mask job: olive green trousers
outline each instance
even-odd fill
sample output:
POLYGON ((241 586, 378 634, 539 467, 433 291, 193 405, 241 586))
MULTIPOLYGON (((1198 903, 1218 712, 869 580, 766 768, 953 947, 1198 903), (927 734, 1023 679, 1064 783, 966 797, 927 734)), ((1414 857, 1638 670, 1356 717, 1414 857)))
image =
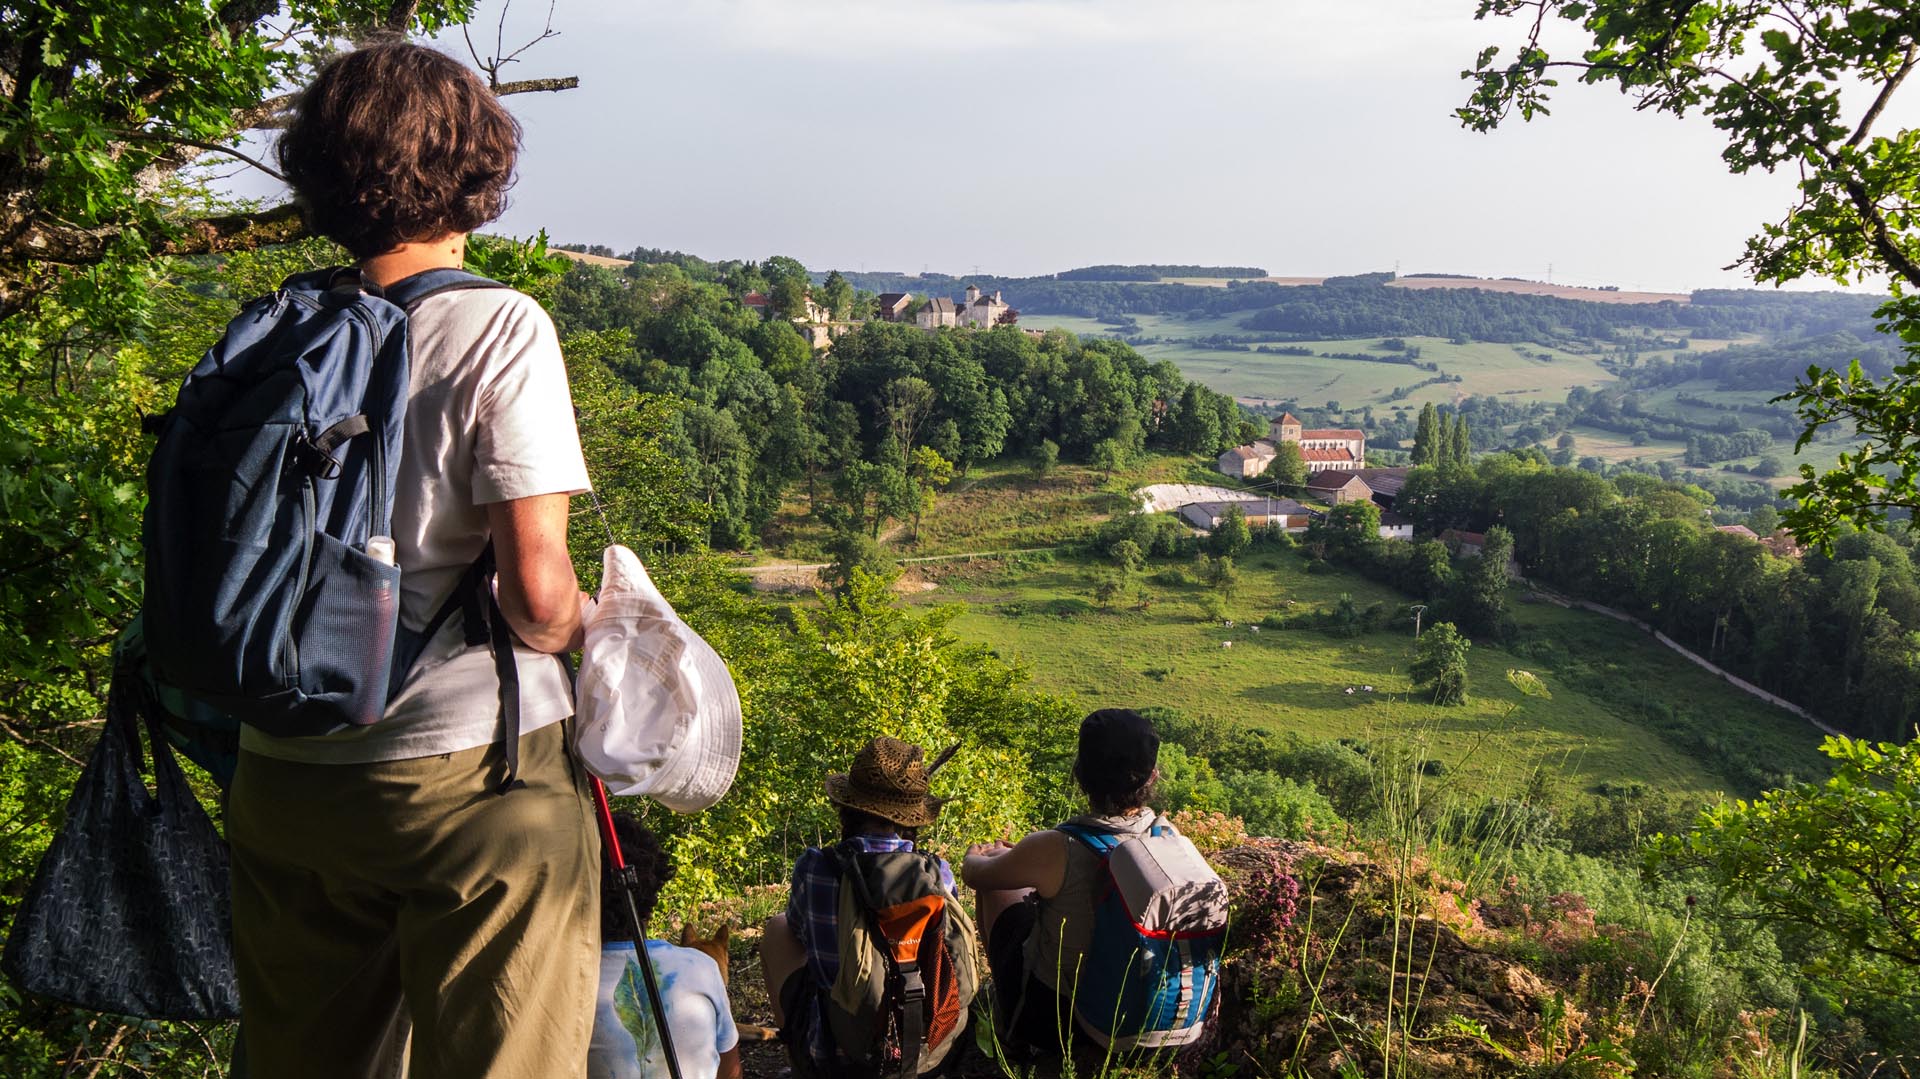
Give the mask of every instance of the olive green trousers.
POLYGON ((242 1004, 247 1075, 260 1079, 353 1079, 390 1073, 394 1047, 411 1025, 410 1079, 514 1079, 583 1076, 598 978, 600 849, 582 769, 570 754, 570 722, 545 727, 521 738, 519 775, 526 785, 501 796, 492 789, 502 771, 498 744, 435 757, 357 765, 306 764, 243 753, 230 794, 225 824, 232 851, 235 950, 242 1004))

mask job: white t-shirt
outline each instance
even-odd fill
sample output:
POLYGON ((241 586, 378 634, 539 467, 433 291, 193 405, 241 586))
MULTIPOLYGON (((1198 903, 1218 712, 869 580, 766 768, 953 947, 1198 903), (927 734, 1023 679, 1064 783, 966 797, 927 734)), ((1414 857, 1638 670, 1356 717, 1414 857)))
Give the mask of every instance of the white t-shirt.
MULTIPOLYGON (((583 492, 589 486, 558 337, 549 316, 530 297, 507 288, 447 292, 422 301, 412 312, 410 394, 396 485, 392 526, 401 581, 401 621, 417 631, 428 623, 490 538, 486 505, 544 494, 583 492)), ((466 646, 457 612, 424 651, 381 722, 308 738, 274 738, 243 724, 241 746, 250 752, 286 760, 344 764, 406 759, 455 752, 489 744, 501 738, 497 679, 488 645, 466 646)), ((560 660, 516 643, 523 734, 563 720, 573 713, 572 691, 560 660)))
MULTIPOLYGON (((738 1045, 738 1033, 717 963, 706 953, 650 939, 647 944, 663 999, 683 1079, 715 1079, 722 1054, 738 1045)), ((652 1079, 669 1075, 655 1029, 654 1017, 633 944, 621 941, 603 944, 599 990, 587 1069, 588 1079, 652 1079)))

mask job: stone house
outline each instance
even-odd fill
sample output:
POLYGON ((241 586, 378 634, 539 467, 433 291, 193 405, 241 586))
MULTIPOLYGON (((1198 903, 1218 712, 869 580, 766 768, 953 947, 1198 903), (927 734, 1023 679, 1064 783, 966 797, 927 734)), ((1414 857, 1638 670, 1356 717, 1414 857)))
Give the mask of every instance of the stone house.
POLYGON ((920 310, 916 316, 916 323, 922 330, 931 330, 958 325, 958 307, 952 300, 946 297, 932 297, 920 310))
POLYGON ((882 321, 895 322, 905 321, 907 310, 911 307, 912 301, 911 293, 882 293, 876 300, 877 317, 882 321))
POLYGON ((1327 499, 1336 505, 1350 502, 1371 500, 1373 493, 1371 488, 1358 472, 1326 470, 1313 472, 1309 475, 1306 486, 1309 492, 1327 499))
POLYGON ((1235 447, 1219 455, 1216 464, 1216 470, 1230 477, 1249 479, 1264 474, 1275 458, 1275 447, 1265 440, 1259 440, 1250 445, 1235 447))

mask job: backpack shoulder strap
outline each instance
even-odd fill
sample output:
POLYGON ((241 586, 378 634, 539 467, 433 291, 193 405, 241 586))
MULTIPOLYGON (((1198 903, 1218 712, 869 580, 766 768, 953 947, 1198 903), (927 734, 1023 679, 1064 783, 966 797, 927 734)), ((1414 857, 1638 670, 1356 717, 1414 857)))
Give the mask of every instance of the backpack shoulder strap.
POLYGON ((1079 842, 1089 850, 1103 863, 1107 861, 1113 853, 1130 835, 1099 830, 1071 822, 1067 822, 1057 826, 1056 830, 1067 836, 1069 840, 1079 842))
POLYGON ((508 287, 500 282, 456 268, 434 268, 417 273, 387 286, 379 291, 387 301, 410 312, 425 299, 447 292, 477 289, 504 289, 508 287))

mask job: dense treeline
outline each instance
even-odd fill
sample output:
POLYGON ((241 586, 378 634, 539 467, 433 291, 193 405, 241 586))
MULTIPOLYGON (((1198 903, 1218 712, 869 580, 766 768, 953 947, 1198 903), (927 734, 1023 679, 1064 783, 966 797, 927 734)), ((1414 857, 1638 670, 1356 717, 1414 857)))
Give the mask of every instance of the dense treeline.
POLYGON ((1152 282, 1167 278, 1206 278, 1249 279, 1270 276, 1264 268, 1244 266, 1221 266, 1166 264, 1147 264, 1143 265, 1102 265, 1078 268, 1060 272, 1054 276, 1057 280, 1074 281, 1129 281, 1152 282))
MULTIPOLYGON (((691 272, 677 263, 637 264, 621 273, 590 265, 573 265, 555 290, 553 310, 563 333, 622 332, 629 347, 603 361, 637 390, 682 400, 665 439, 709 511, 707 542, 723 548, 749 546, 774 515, 791 485, 804 480, 810 509, 830 505, 833 523, 877 539, 889 522, 916 522, 951 475, 1006 453, 1050 453, 1118 469, 1148 447, 1212 454, 1251 439, 1254 426, 1232 399, 1187 381, 1170 362, 1151 363, 1120 341, 1018 330, 926 332, 903 324, 868 322, 834 339, 829 352, 817 353, 785 317, 763 317, 739 303, 741 290, 766 288, 772 306, 806 304, 806 271, 788 258, 760 264, 696 265, 691 272)), ((815 300, 830 292, 830 285, 812 289, 815 300)))
POLYGON ((1843 370, 1856 359, 1869 376, 1885 379, 1904 355, 1891 340, 1878 336, 1860 337, 1851 332, 1837 331, 1803 339, 1763 345, 1735 345, 1719 350, 1695 352, 1666 359, 1654 359, 1621 373, 1624 379, 1637 387, 1671 386, 1698 379, 1713 382, 1721 389, 1781 392, 1803 377, 1810 366, 1843 370))
POLYGON ((1645 328, 1684 331, 1710 337, 1749 333, 1795 336, 1841 332, 1868 333, 1878 298, 1845 294, 1700 293, 1693 303, 1615 304, 1467 288, 1415 289, 1388 287, 1385 274, 1329 279, 1325 285, 1286 287, 1272 305, 1247 317, 1244 328, 1310 337, 1368 336, 1382 334, 1421 335, 1503 342, 1552 342, 1568 339, 1609 340, 1622 330, 1645 328), (1740 296, 1740 302, 1724 302, 1726 296, 1740 296))
POLYGON ((1920 701, 1920 577, 1915 571, 1912 534, 1855 533, 1840 538, 1831 553, 1810 552, 1802 558, 1778 557, 1753 539, 1712 529, 1707 492, 1632 472, 1606 479, 1582 470, 1550 467, 1540 456, 1496 454, 1464 467, 1415 469, 1395 506, 1428 533, 1447 528, 1483 530, 1497 523, 1512 531, 1515 556, 1527 574, 1574 595, 1626 610, 1744 679, 1806 707, 1826 721, 1861 736, 1897 741, 1910 737, 1920 701))

